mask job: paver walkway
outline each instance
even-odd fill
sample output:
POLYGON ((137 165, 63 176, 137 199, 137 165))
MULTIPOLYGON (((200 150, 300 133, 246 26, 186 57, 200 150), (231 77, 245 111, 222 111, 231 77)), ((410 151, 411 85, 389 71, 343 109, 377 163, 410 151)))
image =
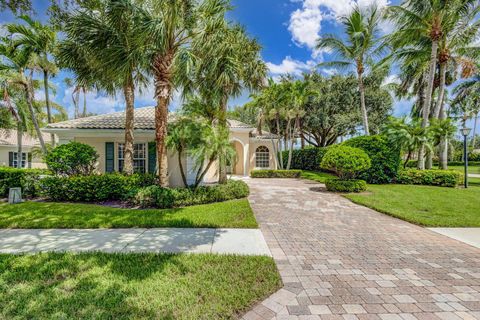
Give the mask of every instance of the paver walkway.
POLYGON ((85 251, 124 252, 173 252, 234 254, 257 255, 271 255, 260 230, 256 229, 210 229, 166 228, 161 229, 44 229, 34 230, 8 229, 0 230, 0 253, 30 253, 50 251, 70 251, 74 252, 85 251))
POLYGON ((480 319, 480 249, 471 246, 425 229, 354 204, 338 195, 325 192, 320 185, 310 181, 270 179, 249 179, 252 207, 281 274, 285 287, 271 296, 244 315, 244 319, 376 319, 392 320, 429 319, 480 319))

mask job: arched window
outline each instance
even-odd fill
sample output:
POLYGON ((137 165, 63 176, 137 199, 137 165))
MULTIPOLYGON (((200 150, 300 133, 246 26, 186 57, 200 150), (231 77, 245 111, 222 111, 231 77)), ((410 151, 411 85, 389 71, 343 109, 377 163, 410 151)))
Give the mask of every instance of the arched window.
POLYGON ((270 163, 269 150, 266 146, 260 146, 256 149, 255 154, 255 167, 260 168, 269 168, 270 163))

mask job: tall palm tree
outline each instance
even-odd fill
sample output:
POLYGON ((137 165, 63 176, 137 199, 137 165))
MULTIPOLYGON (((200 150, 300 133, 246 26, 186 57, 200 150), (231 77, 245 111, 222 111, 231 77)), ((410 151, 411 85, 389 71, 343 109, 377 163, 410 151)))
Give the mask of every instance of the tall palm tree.
MULTIPOLYGON (((29 16, 24 15, 19 18, 26 24, 11 24, 7 26, 8 30, 13 35, 13 46, 23 46, 36 54, 35 64, 36 68, 40 69, 43 74, 43 81, 45 96, 46 110, 47 108, 48 123, 52 123, 53 120, 49 92, 49 78, 57 73, 58 69, 54 61, 51 60, 49 56, 55 52, 57 43, 57 33, 51 26, 43 24, 30 18, 29 16)), ((51 144, 53 148, 55 145, 55 135, 51 133, 51 144)))
MULTIPOLYGON (((401 48, 407 48, 420 49, 429 47, 428 53, 430 54, 429 62, 427 71, 425 75, 426 89, 422 109, 422 125, 424 128, 428 126, 431 113, 432 99, 434 87, 435 75, 437 67, 439 49, 448 32, 458 26, 462 16, 470 16, 472 9, 477 10, 477 0, 455 0, 451 1, 437 0, 405 0, 401 5, 389 7, 389 16, 396 24, 397 30, 389 39, 390 44, 396 49, 401 48)), ((425 169, 425 145, 422 145, 419 150, 419 154, 418 169, 425 169)), ((438 109, 443 103, 443 94, 442 91, 438 102, 438 109)))
POLYGON ((15 47, 12 43, 10 38, 3 38, 0 44, 0 55, 3 59, 2 63, 0 63, 0 70, 11 73, 12 76, 9 82, 13 85, 19 86, 24 93, 30 116, 33 125, 40 143, 41 149, 44 154, 48 152, 41 132, 34 105, 34 82, 33 77, 34 65, 31 63, 34 57, 34 53, 27 47, 15 47))
POLYGON ((478 116, 480 113, 480 73, 476 73, 473 77, 461 83, 454 88, 453 93, 455 95, 452 102, 453 106, 461 104, 464 105, 463 113, 474 119, 474 123, 472 145, 474 148, 476 141, 476 137, 478 116))
MULTIPOLYGON (((77 80, 81 85, 76 86, 84 92, 84 98, 89 83, 94 83, 98 87, 112 94, 122 90, 126 105, 124 166, 123 171, 128 174, 132 174, 134 170, 133 163, 134 121, 134 99, 135 89, 144 85, 148 81, 145 72, 148 65, 141 48, 142 44, 136 34, 134 24, 134 16, 128 11, 123 11, 121 6, 117 6, 116 1, 110 1, 94 10, 88 9, 75 11, 67 17, 65 27, 66 39, 61 43, 59 57, 62 62, 76 73, 77 80)), ((82 115, 86 116, 85 107, 82 115)))
MULTIPOLYGON (((228 102, 229 98, 238 96, 242 93, 243 89, 254 90, 261 88, 266 77, 267 69, 265 64, 260 56, 260 52, 261 48, 257 41, 249 38, 243 28, 238 25, 231 26, 225 21, 223 21, 223 27, 218 27, 218 32, 215 33, 210 41, 206 42, 196 50, 195 54, 199 58, 195 73, 190 81, 194 82, 188 87, 192 89, 197 89, 201 96, 208 97, 218 102, 218 118, 220 126, 227 127, 227 116, 228 102)), ((223 183, 227 181, 226 166, 221 166, 219 172, 219 182, 223 183)), ((226 161, 219 161, 225 164, 226 161)))
POLYGON ((331 49, 341 60, 322 63, 323 66, 333 66, 343 68, 355 67, 358 81, 358 87, 360 95, 360 105, 362 116, 365 135, 370 135, 368 120, 367 108, 365 102, 365 91, 363 79, 366 68, 369 62, 373 63, 373 58, 381 55, 384 48, 379 37, 379 24, 381 17, 380 11, 373 5, 365 9, 356 6, 348 16, 342 17, 341 21, 345 29, 346 38, 348 39, 344 40, 336 35, 328 35, 318 40, 317 45, 317 49, 331 49))
POLYGON ((159 182, 161 186, 168 186, 168 167, 165 140, 167 133, 168 108, 170 104, 173 90, 182 87, 182 83, 191 69, 195 57, 191 54, 193 48, 213 39, 212 35, 218 32, 217 27, 222 25, 225 15, 230 6, 226 0, 182 0, 160 1, 148 0, 144 1, 124 0, 112 0, 120 10, 135 15, 136 34, 139 40, 143 41, 142 53, 150 61, 150 70, 153 75, 155 88, 155 97, 157 102, 155 111, 157 160, 158 162, 159 182))

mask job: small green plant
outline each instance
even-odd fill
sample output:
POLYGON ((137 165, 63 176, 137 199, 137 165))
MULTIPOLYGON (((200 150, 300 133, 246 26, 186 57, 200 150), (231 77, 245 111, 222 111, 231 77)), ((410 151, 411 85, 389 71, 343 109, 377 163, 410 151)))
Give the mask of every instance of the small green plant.
POLYGON ((361 172, 371 168, 371 161, 366 152, 360 149, 346 146, 337 146, 329 149, 323 158, 320 167, 333 172, 342 180, 348 180, 356 178, 361 172))
POLYGON ((70 143, 58 146, 49 153, 46 158, 46 162, 49 169, 54 173, 58 175, 70 176, 73 175, 89 175, 93 173, 98 156, 94 148, 86 144, 75 142, 70 142, 70 143))
POLYGON ((301 175, 302 171, 300 170, 255 170, 251 172, 251 177, 254 178, 299 178, 301 175))

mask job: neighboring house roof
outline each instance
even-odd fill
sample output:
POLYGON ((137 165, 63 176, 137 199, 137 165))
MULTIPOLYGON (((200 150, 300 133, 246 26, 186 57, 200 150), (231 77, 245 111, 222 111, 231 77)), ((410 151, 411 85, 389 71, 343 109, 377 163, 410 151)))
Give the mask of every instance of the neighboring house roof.
MULTIPOLYGON (((9 146, 17 146, 17 130, 4 130, 0 131, 0 145, 9 146)), ((37 138, 25 133, 23 135, 22 142, 22 146, 31 147, 35 146, 39 146, 40 144, 39 140, 37 138)), ((42 135, 45 141, 48 142, 50 141, 50 135, 45 133, 42 134, 42 135)))
MULTIPOLYGON (((112 113, 71 120, 50 124, 46 128, 59 129, 124 129, 125 125, 125 111, 121 111, 112 113)), ((134 128, 142 130, 155 130, 155 107, 135 108, 134 121, 134 128)), ((246 128, 244 129, 252 128, 251 126, 236 120, 228 120, 231 128, 246 128)), ((169 116, 169 121, 173 121, 175 116, 171 113, 169 116)))

